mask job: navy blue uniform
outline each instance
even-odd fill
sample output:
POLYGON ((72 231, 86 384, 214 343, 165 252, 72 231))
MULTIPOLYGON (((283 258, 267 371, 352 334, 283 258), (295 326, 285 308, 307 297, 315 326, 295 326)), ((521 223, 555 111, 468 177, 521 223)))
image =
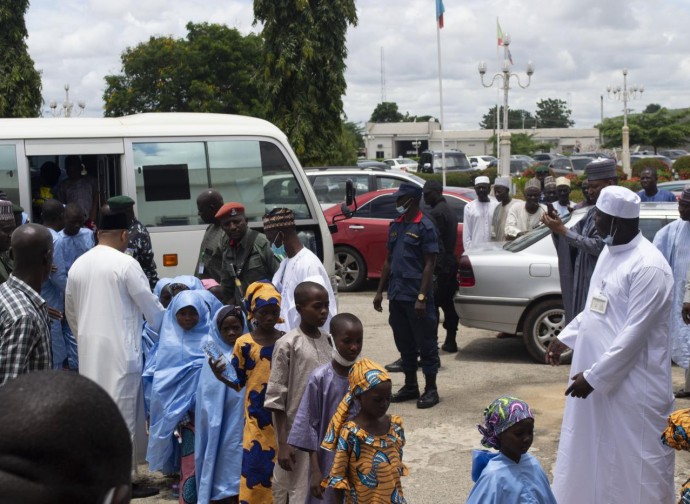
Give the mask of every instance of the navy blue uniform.
POLYGON ((436 228, 430 219, 420 212, 412 222, 405 222, 402 216, 390 224, 387 246, 390 255, 389 260, 390 272, 388 289, 389 309, 389 323, 393 331, 396 346, 401 355, 403 372, 413 372, 417 370, 417 357, 425 374, 436 374, 440 365, 437 342, 437 326, 438 320, 433 299, 433 286, 431 282, 426 296, 426 313, 424 317, 418 317, 415 312, 414 305, 420 292, 426 254, 438 254, 439 250, 436 228))

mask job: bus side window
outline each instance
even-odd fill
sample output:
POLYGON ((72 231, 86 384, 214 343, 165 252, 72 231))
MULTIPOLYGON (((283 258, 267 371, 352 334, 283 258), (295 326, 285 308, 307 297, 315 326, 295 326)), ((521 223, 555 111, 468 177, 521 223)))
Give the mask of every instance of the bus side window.
MULTIPOLYGON (((19 187, 18 180, 16 151, 14 145, 0 145, 0 191, 5 193, 7 199, 16 204, 20 204, 19 195, 19 187)), ((26 209, 27 213, 30 210, 26 209)))

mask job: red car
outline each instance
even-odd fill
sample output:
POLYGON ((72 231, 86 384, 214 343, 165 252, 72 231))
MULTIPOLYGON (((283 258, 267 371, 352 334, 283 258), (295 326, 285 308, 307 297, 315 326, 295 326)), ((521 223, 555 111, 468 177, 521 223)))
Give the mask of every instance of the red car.
MULTIPOLYGON (((340 291, 349 292, 361 289, 367 279, 379 279, 387 253, 386 247, 389 224, 398 215, 395 209, 395 199, 393 195, 397 189, 383 189, 356 196, 357 210, 352 218, 336 222, 337 231, 332 234, 336 262, 335 267, 340 280, 338 287, 340 291)), ((443 194, 451 208, 455 211, 459 222, 456 256, 460 257, 463 253, 462 234, 464 210, 466 204, 477 197, 473 189, 454 187, 444 187, 443 194)), ((341 212, 339 207, 335 206, 323 211, 327 220, 330 224, 334 216, 341 212)), ((422 211, 426 212, 430 208, 421 200, 422 211)))

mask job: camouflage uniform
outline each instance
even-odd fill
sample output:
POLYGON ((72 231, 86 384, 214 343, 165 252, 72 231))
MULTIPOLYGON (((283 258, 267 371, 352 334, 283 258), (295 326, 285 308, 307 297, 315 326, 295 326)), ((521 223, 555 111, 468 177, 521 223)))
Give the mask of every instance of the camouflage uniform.
POLYGON ((158 281, 158 276, 149 233, 143 224, 135 218, 132 221, 129 227, 129 241, 127 253, 137 260, 142 268, 148 279, 151 289, 153 289, 158 281))
POLYGON ((229 246, 229 241, 227 235, 223 230, 219 224, 215 223, 208 226, 204 235, 201 245, 197 264, 195 270, 195 276, 200 279, 213 279, 220 283, 224 250, 229 246))

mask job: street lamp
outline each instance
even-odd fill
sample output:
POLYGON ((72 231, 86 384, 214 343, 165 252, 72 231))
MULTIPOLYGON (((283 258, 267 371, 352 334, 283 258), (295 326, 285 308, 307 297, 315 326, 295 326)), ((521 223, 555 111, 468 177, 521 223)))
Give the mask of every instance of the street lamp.
POLYGON ((499 78, 503 88, 504 94, 503 127, 500 136, 500 159, 499 174, 502 176, 510 176, 510 134, 508 131, 508 97, 510 86, 510 78, 514 77, 521 88, 527 88, 530 84, 534 69, 532 62, 528 62, 526 71, 527 77, 527 82, 523 86, 519 74, 511 72, 511 65, 508 55, 508 47, 510 43, 510 36, 506 33, 503 38, 504 52, 504 59, 502 71, 493 75, 490 83, 485 83, 484 76, 487 71, 487 67, 486 62, 482 61, 477 65, 483 87, 492 87, 499 78))
POLYGON ((630 163, 629 136, 629 130, 627 121, 628 111, 627 102, 641 96, 644 91, 644 87, 635 85, 628 88, 627 83, 627 69, 623 69, 623 89, 619 86, 607 86, 607 91, 608 97, 619 101, 623 101, 624 107, 624 122, 622 130, 622 157, 624 173, 629 177, 632 175, 630 163))
POLYGON ((415 140, 411 142, 412 146, 416 149, 416 157, 419 157, 419 148, 421 145, 421 141, 420 141, 416 139, 415 140))
MULTIPOLYGON (((67 118, 71 117, 75 104, 69 100, 69 91, 70 87, 68 83, 64 85, 65 95, 65 100, 62 105, 62 109, 57 111, 57 102, 53 99, 49 104, 53 117, 58 117, 62 115, 67 118)), ((80 110, 79 110, 77 115, 81 115, 84 111, 85 107, 85 102, 81 100, 76 103, 80 110)))

